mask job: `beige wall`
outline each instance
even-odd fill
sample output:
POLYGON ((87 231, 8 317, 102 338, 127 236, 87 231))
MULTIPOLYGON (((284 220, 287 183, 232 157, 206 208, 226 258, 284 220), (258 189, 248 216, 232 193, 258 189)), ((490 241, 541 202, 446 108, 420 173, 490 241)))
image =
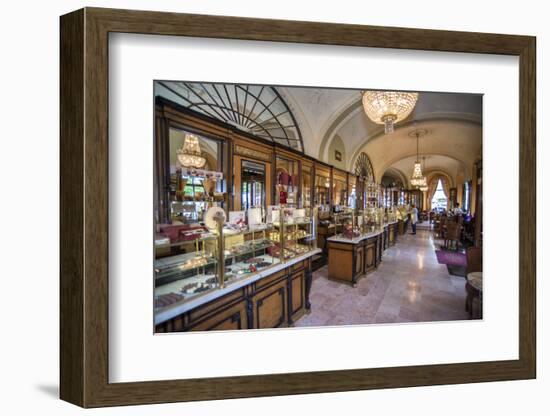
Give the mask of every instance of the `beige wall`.
POLYGON ((330 144, 329 149, 328 159, 328 163, 338 168, 343 170, 347 170, 346 167, 346 157, 347 157, 344 144, 340 136, 336 135, 330 144), (342 160, 340 161, 336 160, 335 155, 335 151, 339 151, 342 155, 342 160))

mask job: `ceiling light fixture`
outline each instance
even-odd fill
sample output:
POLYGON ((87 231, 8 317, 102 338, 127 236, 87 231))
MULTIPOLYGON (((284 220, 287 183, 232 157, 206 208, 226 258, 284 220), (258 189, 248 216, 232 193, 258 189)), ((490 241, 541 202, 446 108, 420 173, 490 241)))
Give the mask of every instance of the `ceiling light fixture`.
MULTIPOLYGON (((428 190, 427 180, 425 176, 423 176, 424 182, 423 180, 423 184, 418 187, 419 190, 423 192, 427 192, 428 190)), ((422 158, 423 172, 425 172, 426 171, 425 162, 426 157, 424 155, 422 158)))
POLYGON ((423 176, 421 164, 419 160, 419 141, 420 131, 416 130, 413 133, 416 138, 417 148, 417 157, 414 166, 412 175, 410 181, 412 186, 420 187, 426 184, 426 178, 423 176))
POLYGON ((418 93, 412 93, 393 91, 375 91, 367 90, 362 93, 362 102, 364 110, 368 117, 375 123, 384 125, 386 134, 394 132, 394 125, 408 117, 414 108, 418 99, 418 93))
POLYGON ((206 159, 202 155, 198 137, 192 134, 186 134, 184 140, 182 148, 176 151, 178 159, 182 166, 188 168, 201 168, 206 164, 206 159))

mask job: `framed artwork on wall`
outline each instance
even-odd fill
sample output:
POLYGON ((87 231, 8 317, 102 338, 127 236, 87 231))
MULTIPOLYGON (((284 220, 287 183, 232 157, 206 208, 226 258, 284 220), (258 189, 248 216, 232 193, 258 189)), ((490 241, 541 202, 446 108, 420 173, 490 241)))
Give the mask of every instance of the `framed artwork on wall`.
MULTIPOLYGON (((523 36, 93 8, 84 8, 60 17, 61 91, 60 398, 83 407, 96 407, 525 379, 536 378, 536 253, 535 37, 523 36), (318 148, 307 137, 316 137, 315 124, 300 122, 307 117, 322 124, 363 112, 366 87, 376 92, 393 90, 400 97, 441 91, 482 97, 483 123, 465 119, 464 123, 476 123, 485 170, 458 165, 465 183, 448 183, 452 200, 477 211, 476 245, 483 241, 483 319, 428 324, 424 322, 371 325, 317 325, 304 329, 295 323, 317 307, 310 301, 312 256, 322 253, 315 245, 317 218, 329 218, 331 208, 315 219, 308 214, 322 208, 302 201, 316 200, 317 192, 334 193, 336 168, 328 165, 329 147, 321 134, 318 148), (341 111, 316 120, 319 113, 296 106, 291 94, 311 103, 317 97, 311 88, 341 101, 341 111), (254 210, 256 228, 246 235, 221 223, 233 206, 254 210), (173 283, 170 272, 197 269, 208 284, 191 281, 181 293, 156 293, 157 286, 173 283), (234 266, 239 244, 254 250, 237 273, 234 266), (282 159, 292 161, 292 172, 279 184, 278 169, 282 159), (292 203, 271 202, 277 186, 290 195, 292 203), (277 212, 279 220, 264 225, 267 205, 277 212), (503 194, 510 196, 510 210, 500 210, 503 194), (172 303, 181 309, 167 317, 165 306, 172 303), (230 285, 229 275, 257 273, 258 279, 238 275, 230 285), (508 221, 506 238, 499 234, 502 221, 508 221), (156 241, 155 233, 162 227, 166 238, 156 241), (229 301, 223 304, 214 293, 223 293, 229 301), (361 354, 348 353, 354 345, 363 350, 361 354), (352 101, 344 91, 358 91, 352 101), (483 215, 480 206, 483 177, 483 215), (185 248, 191 238, 193 250, 185 248), (172 263, 175 257, 187 263, 172 263), (207 216, 215 207, 216 217, 207 216)), ((375 273, 385 249, 399 243, 396 229, 391 226, 360 246, 354 258, 354 272, 375 273)), ((343 190, 364 188, 351 171, 363 147, 333 153, 349 170, 339 170, 343 190)), ((375 133, 396 146, 400 128, 413 125, 410 119, 384 118, 375 133)), ((409 182, 396 168, 373 176, 379 181, 409 182)), ((444 150, 438 149, 429 161, 436 177, 447 177, 437 170, 444 150)), ((418 145, 411 144, 410 164, 418 159, 418 145)), ((427 198, 417 189, 407 189, 420 202, 427 198)), ((425 187, 435 196, 437 181, 425 187)), ((379 170, 378 158, 372 158, 372 169, 379 170)))

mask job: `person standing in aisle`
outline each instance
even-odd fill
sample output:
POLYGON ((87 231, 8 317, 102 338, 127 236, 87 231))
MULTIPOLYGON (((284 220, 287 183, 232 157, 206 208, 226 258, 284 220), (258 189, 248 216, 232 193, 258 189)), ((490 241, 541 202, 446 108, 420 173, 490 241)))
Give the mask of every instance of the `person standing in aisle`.
POLYGON ((418 220, 418 209, 417 209, 415 204, 412 204, 411 209, 411 219, 412 235, 416 235, 416 227, 418 220))

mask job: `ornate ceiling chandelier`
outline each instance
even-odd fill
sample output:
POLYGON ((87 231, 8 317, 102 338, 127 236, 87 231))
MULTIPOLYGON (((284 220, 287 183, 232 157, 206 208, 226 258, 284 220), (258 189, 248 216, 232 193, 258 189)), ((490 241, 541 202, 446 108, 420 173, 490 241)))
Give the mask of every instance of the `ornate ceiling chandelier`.
POLYGON ((417 149, 417 157, 414 166, 412 175, 410 181, 412 186, 420 187, 421 186, 426 185, 426 178, 423 176, 421 164, 419 158, 419 137, 422 131, 416 130, 411 133, 416 137, 417 149))
POLYGON ((202 154, 199 142, 198 137, 192 134, 186 134, 184 140, 182 148, 177 150, 177 156, 179 161, 183 167, 190 168, 201 168, 205 165, 206 161, 202 154))
MULTIPOLYGON (((423 184, 418 187, 419 190, 423 192, 427 192, 429 188, 428 189, 427 180, 425 176, 423 178, 423 184)), ((425 157, 424 155, 422 159, 423 163, 423 169, 425 172, 425 157)))
POLYGON ((403 120, 411 113, 415 106, 418 98, 418 93, 412 93, 393 91, 374 91, 368 90, 363 92, 362 99, 364 110, 368 117, 375 123, 384 125, 386 134, 393 133, 395 124, 403 120))

